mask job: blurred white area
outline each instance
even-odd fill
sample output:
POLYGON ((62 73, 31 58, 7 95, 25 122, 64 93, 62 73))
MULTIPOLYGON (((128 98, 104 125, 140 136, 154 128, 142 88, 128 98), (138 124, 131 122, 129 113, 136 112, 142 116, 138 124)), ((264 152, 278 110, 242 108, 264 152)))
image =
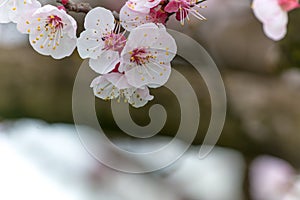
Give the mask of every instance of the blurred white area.
MULTIPOLYGON (((212 153, 205 160, 198 160, 197 155, 198 147, 194 147, 189 151, 175 164, 159 172, 140 175, 134 175, 117 172, 105 167, 96 161, 85 151, 78 138, 74 126, 61 124, 50 125, 41 121, 33 120, 21 120, 14 122, 5 122, 0 125, 0 199, 9 200, 27 199, 34 200, 46 199, 69 200, 120 200, 154 200, 158 199, 173 200, 193 199, 198 200, 243 200, 242 188, 243 184, 245 167, 244 160, 240 153, 232 150, 216 147, 212 153)), ((140 149, 146 151, 151 144, 140 145, 133 141, 118 140, 121 147, 130 147, 136 151, 140 149)), ((159 138, 151 145, 158 146, 169 141, 169 138, 159 138)), ((114 157, 110 159, 118 159, 114 157)))
POLYGON ((13 48, 26 44, 28 40, 28 35, 24 34, 21 34, 21 33, 17 31, 16 24, 10 23, 6 24, 0 24, 0 48, 13 48))
POLYGON ((244 198, 243 190, 244 174, 246 167, 242 155, 236 151, 223 148, 216 147, 208 157, 202 160, 198 160, 198 152, 201 147, 195 147, 187 153, 181 160, 178 169, 174 170, 174 173, 170 174, 167 180, 181 189, 184 194, 188 199, 219 200, 243 200, 244 198))

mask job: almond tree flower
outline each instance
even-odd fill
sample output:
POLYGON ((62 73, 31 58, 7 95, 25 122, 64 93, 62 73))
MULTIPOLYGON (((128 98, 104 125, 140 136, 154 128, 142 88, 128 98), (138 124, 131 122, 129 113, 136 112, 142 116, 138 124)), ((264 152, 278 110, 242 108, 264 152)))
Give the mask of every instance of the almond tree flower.
POLYGON ((41 7, 41 4, 36 0, 21 0, 23 1, 17 0, 0 0, 0 23, 7 23, 12 22, 17 23, 17 22, 24 14, 28 13, 32 13, 37 9, 41 7))
POLYGON ((129 31, 143 24, 152 23, 150 22, 154 23, 159 24, 157 23, 165 24, 169 15, 165 12, 159 7, 151 8, 149 13, 143 13, 134 11, 127 6, 125 4, 120 11, 120 22, 123 28, 129 31))
POLYGON ((124 33, 120 33, 120 25, 115 23, 114 17, 111 11, 101 7, 98 7, 93 9, 87 14, 84 25, 86 30, 83 32, 81 34, 77 45, 80 56, 84 59, 89 58, 89 64, 92 69, 98 73, 105 74, 113 70, 116 64, 120 62, 120 54, 126 42, 126 38, 124 37, 124 33))
POLYGON ((263 24, 263 29, 266 35, 273 40, 277 41, 283 39, 287 32, 288 16, 288 12, 294 9, 299 7, 299 5, 298 0, 254 0, 252 6, 255 15, 263 24))
POLYGON ((19 31, 29 34, 30 43, 35 50, 40 54, 48 56, 49 55, 56 59, 60 59, 65 57, 70 56, 76 47, 77 40, 76 33, 77 25, 75 20, 63 10, 59 10, 58 8, 51 5, 46 5, 35 12, 31 15, 24 16, 23 19, 18 22, 18 27, 19 31))
POLYGON ((163 10, 169 13, 176 13, 176 19, 181 22, 182 25, 184 25, 184 22, 186 18, 189 20, 189 14, 191 14, 200 20, 206 20, 206 18, 202 15, 199 12, 196 8, 203 8, 203 6, 199 5, 198 6, 199 0, 170 0, 169 2, 163 10))
POLYGON ((126 6, 135 11, 143 13, 147 13, 146 14, 150 12, 150 9, 155 7, 163 0, 130 0, 126 2, 126 6))
POLYGON ((126 44, 121 54, 121 62, 119 70, 120 72, 124 72, 129 84, 137 88, 140 88, 146 86, 153 88, 159 87, 165 84, 169 78, 171 71, 171 65, 170 63, 176 55, 177 49, 176 43, 172 36, 168 33, 163 25, 156 25, 153 23, 142 25, 132 30, 129 36, 126 44))
POLYGON ((283 160, 276 158, 268 156, 261 156, 253 161, 250 168, 250 187, 251 185, 250 191, 252 196, 254 200, 284 200, 287 195, 289 195, 290 190, 293 186, 294 176, 295 178, 295 172, 293 168, 290 164, 283 160))
POLYGON ((124 74, 122 74, 117 72, 113 72, 108 74, 102 75, 96 78, 92 81, 91 86, 93 89, 95 96, 96 96, 101 99, 106 100, 110 100, 117 99, 118 103, 122 99, 130 104, 134 107, 137 108, 144 106, 149 101, 153 99, 153 98, 154 97, 149 94, 149 89, 146 87, 142 89, 135 88, 128 84, 127 80, 124 74))

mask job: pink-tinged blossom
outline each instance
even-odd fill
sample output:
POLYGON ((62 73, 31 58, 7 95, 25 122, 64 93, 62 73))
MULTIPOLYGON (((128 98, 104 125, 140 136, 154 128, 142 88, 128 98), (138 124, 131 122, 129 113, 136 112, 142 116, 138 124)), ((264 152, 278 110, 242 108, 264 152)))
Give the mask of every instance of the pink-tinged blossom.
POLYGON ((12 22, 17 23, 19 19, 23 17, 26 14, 35 12, 37 9, 41 7, 41 4, 36 0, 0 0, 0 23, 7 23, 12 22))
MULTIPOLYGON (((293 168, 290 164, 283 160, 276 158, 268 156, 261 156, 253 161, 250 168, 250 191, 252 196, 254 200, 283 200, 288 199, 287 197, 291 195, 290 193, 294 186, 295 172, 293 168)), ((299 199, 299 195, 297 199, 299 199)))
POLYGON ((199 5, 198 4, 199 1, 197 0, 170 0, 169 2, 163 10, 169 13, 176 13, 176 19, 181 22, 182 25, 184 25, 184 23, 185 19, 186 19, 190 20, 189 15, 190 14, 194 16, 198 19, 200 20, 204 20, 206 19, 204 16, 200 14, 197 8, 203 8, 203 6, 199 5))
POLYGON ((288 12, 294 9, 299 7, 299 5, 298 0, 254 0, 252 6, 255 15, 263 24, 263 29, 266 35, 273 40, 277 41, 283 39, 287 32, 288 16, 288 12))
POLYGON ((151 8, 149 13, 142 13, 131 10, 128 6, 124 5, 121 10, 120 13, 120 20, 122 27, 128 31, 130 31, 135 28, 141 25, 149 23, 153 23, 157 24, 162 23, 160 24, 165 24, 168 17, 168 13, 164 12, 159 6, 154 8, 151 8))
POLYGON ((137 88, 140 88, 146 86, 153 88, 159 87, 165 84, 169 78, 171 71, 171 62, 175 56, 177 51, 177 47, 175 41, 171 35, 167 32, 164 26, 160 25, 160 26, 151 23, 149 24, 142 25, 132 30, 129 36, 126 44, 121 54, 121 63, 119 68, 120 72, 124 72, 129 84, 137 88))
POLYGON ((138 12, 144 13, 146 14, 150 12, 150 9, 155 7, 162 1, 160 0, 130 0, 126 2, 126 6, 132 10, 138 12))
POLYGON ((154 97, 149 94, 149 89, 146 87, 142 89, 135 88, 128 84, 127 80, 124 74, 112 72, 108 74, 102 75, 94 79, 91 85, 93 89, 95 96, 101 99, 106 100, 110 100, 117 99, 120 103, 121 99, 125 102, 127 102, 133 106, 133 107, 138 108, 144 106, 149 101, 153 99, 153 98, 154 97))
POLYGON ((98 7, 91 10, 86 16, 84 25, 86 30, 82 32, 78 41, 78 51, 80 55, 83 59, 89 58, 89 64, 92 69, 98 73, 103 74, 108 73, 113 70, 116 64, 120 62, 120 54, 126 42, 126 39, 123 34, 120 33, 120 26, 118 23, 116 26, 114 17, 110 10, 100 7, 98 7))
POLYGON ((75 20, 63 10, 60 10, 56 7, 50 5, 46 5, 35 12, 31 15, 26 15, 19 21, 17 25, 20 32, 29 34, 30 43, 35 50, 42 55, 51 56, 56 59, 60 59, 71 55, 76 47, 77 40, 76 33, 77 25, 75 20))

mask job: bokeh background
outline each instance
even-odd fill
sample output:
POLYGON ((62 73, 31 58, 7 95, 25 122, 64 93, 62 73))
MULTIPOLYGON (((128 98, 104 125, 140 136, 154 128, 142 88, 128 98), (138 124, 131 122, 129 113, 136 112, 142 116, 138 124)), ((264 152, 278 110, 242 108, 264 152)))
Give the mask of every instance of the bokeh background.
MULTIPOLYGON (((228 97, 228 111, 224 130, 215 150, 204 160, 194 159, 194 154, 203 141, 210 119, 210 98, 203 80, 188 63, 180 58, 175 58, 172 66, 187 77, 197 94, 201 110, 200 128, 191 148, 186 155, 172 166, 159 172, 142 175, 123 174, 105 167, 94 160, 85 152, 78 139, 73 125, 72 110, 72 91, 75 78, 82 61, 76 50, 71 57, 61 60, 57 60, 37 54, 29 45, 27 36, 17 32, 14 24, 0 24, 0 163, 0 198, 5 200, 18 199, 23 195, 26 199, 73 199, 84 200, 103 199, 108 200, 112 199, 133 200, 138 199, 237 200, 258 199, 251 188, 251 167, 254 159, 263 155, 267 155, 279 158, 290 164, 295 171, 295 178, 300 167, 299 147, 300 143, 300 28, 300 10, 294 10, 289 15, 288 35, 281 42, 274 42, 265 36, 260 23, 254 16, 248 0, 208 0, 201 12, 209 20, 200 22, 194 19, 183 27, 175 19, 169 22, 168 27, 189 35, 204 46, 216 63, 223 77, 228 97)), ((151 91, 157 98, 143 109, 131 109, 132 118, 140 125, 146 125, 149 121, 147 113, 151 105, 159 102, 166 107, 169 116, 166 124, 153 144, 161 143, 173 137, 176 133, 180 117, 179 106, 173 94, 164 88, 151 91)), ((101 125, 109 137, 119 142, 121 146, 138 151, 144 145, 132 146, 133 139, 121 132, 113 120, 109 102, 95 101, 101 125)), ((94 6, 102 6, 118 12, 125 1, 89 1, 94 6)), ((83 29, 84 14, 70 13, 78 20, 79 32, 83 29)), ((264 200, 284 199, 278 193, 277 197, 265 196, 264 200)), ((120 159, 111 154, 112 159, 120 159)), ((300 199, 299 192, 295 199, 300 199)))

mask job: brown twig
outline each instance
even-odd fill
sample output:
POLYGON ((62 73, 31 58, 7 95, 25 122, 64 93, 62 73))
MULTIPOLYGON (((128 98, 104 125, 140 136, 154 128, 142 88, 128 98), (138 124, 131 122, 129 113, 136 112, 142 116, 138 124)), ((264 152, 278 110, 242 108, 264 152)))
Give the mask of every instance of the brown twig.
POLYGON ((63 5, 67 11, 71 12, 82 13, 88 13, 92 8, 90 4, 88 3, 74 3, 70 1, 66 4, 64 5, 62 2, 62 0, 57 0, 57 3, 59 3, 63 5))

